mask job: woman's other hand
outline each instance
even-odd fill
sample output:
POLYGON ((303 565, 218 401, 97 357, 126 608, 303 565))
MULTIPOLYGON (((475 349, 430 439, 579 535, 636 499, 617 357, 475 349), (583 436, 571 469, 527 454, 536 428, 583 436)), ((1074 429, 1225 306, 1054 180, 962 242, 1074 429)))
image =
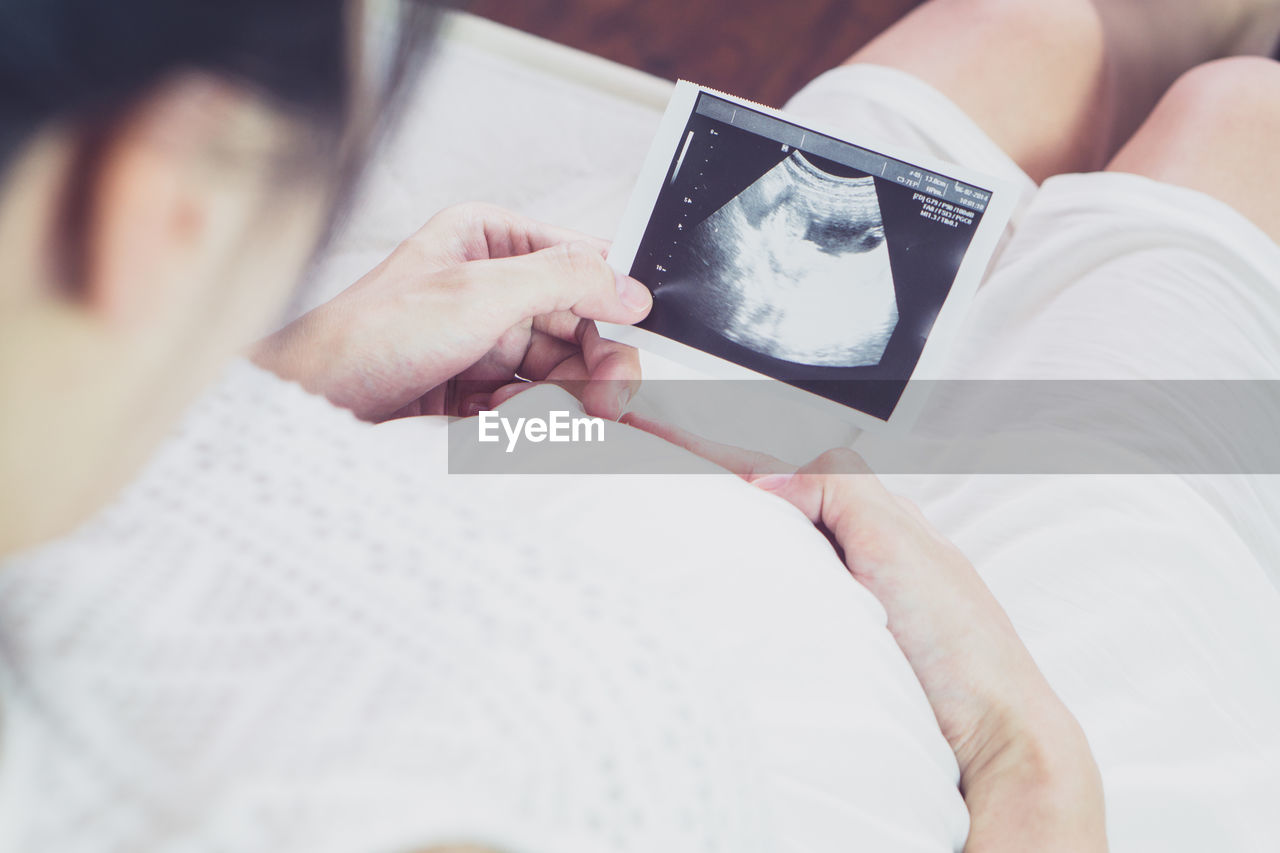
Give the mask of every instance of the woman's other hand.
POLYGON ((614 273, 605 260, 608 243, 487 205, 469 204, 444 210, 397 248, 386 261, 346 291, 258 344, 253 360, 371 421, 418 414, 468 415, 488 406, 491 393, 519 380, 568 382, 580 390, 586 411, 594 416, 617 418, 639 381, 639 355, 631 348, 599 338, 593 320, 630 324, 645 318, 653 302, 647 289, 637 281, 614 273))
POLYGON ((1107 848, 1101 781, 1082 729, 1045 680, 1001 607, 964 554, 935 530, 915 505, 890 493, 854 451, 832 450, 798 469, 770 456, 716 444, 669 426, 628 413, 623 421, 691 450, 796 506, 834 542, 851 574, 882 602, 888 616, 888 627, 921 682, 942 731, 956 755, 961 772, 961 788, 972 816, 968 851, 1093 851, 1107 848))

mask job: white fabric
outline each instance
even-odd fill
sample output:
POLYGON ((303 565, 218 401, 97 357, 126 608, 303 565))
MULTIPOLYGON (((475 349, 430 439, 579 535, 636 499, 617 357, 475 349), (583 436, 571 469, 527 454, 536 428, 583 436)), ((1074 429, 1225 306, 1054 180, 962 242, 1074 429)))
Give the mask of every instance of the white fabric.
MULTIPOLYGON (((811 851, 851 845, 877 850, 958 850, 968 826, 955 761, 904 658, 884 626, 884 610, 844 570, 824 538, 789 505, 727 477, 447 477, 444 422, 425 418, 371 427, 266 373, 240 364, 191 412, 178 434, 112 508, 69 538, 7 562, 0 571, 0 688, 5 696, 4 757, 0 765, 0 848, 27 851, 404 851, 458 838, 489 843, 509 853, 613 851, 811 851)), ((606 446, 619 454, 670 452, 658 439, 614 424, 606 446)), ((573 403, 551 388, 512 400, 509 415, 573 403)))
MULTIPOLYGON (((915 685, 880 627, 881 613, 832 561, 822 540, 776 500, 717 477, 475 480, 430 476, 443 431, 425 422, 369 430, 255 371, 235 370, 122 502, 72 539, 4 568, 0 591, 6 707, 0 825, 18 850, 132 849, 169 840, 173 849, 398 849, 455 830, 519 850, 712 849, 887 850, 958 848, 965 832, 953 768, 915 685)), ((1187 483, 1175 478, 935 478, 890 478, 974 559, 1053 683, 1085 725, 1103 771, 1115 851, 1272 850, 1280 829, 1271 807, 1280 796, 1280 618, 1276 594, 1260 567, 1277 565, 1269 486, 1264 480, 1187 483)), ((1268 375, 1277 369, 1274 247, 1234 213, 1201 196, 1116 177, 1059 179, 1031 197, 997 269, 981 292, 956 370, 977 376, 1101 369, 1268 375), (1168 363, 1160 332, 1203 334, 1204 357, 1168 363), (1141 219, 1141 259, 1116 244, 1141 219), (1117 307, 1141 316, 1098 323, 1117 307)), ((607 72, 569 79, 526 51, 512 60, 472 36, 455 38, 302 307, 355 279, 443 204, 482 198, 605 236, 612 232, 661 107, 606 92, 607 72)), ((935 92, 897 72, 864 68, 831 73, 795 103, 981 169, 1013 167, 975 126, 935 92)))

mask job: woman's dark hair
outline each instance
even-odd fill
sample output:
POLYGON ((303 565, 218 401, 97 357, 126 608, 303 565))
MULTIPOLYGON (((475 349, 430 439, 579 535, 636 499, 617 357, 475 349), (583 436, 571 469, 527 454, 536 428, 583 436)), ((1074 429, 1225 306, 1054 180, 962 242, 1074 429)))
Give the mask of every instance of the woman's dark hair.
MULTIPOLYGON (((279 108, 306 121, 322 141, 340 138, 353 111, 353 5, 345 0, 0 0, 0 172, 7 170, 14 156, 35 133, 54 122, 108 122, 168 77, 184 71, 208 72, 251 88, 279 108)), ((399 45, 391 65, 390 96, 410 69, 437 25, 437 4, 423 0, 399 0, 399 45)))

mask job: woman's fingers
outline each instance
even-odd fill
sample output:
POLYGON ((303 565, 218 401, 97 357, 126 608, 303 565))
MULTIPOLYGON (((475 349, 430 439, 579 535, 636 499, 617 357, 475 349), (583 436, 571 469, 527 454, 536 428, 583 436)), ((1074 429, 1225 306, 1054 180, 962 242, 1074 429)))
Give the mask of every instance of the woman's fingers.
POLYGON ((589 415, 617 420, 622 416, 641 384, 641 369, 638 349, 602 338, 594 322, 585 319, 580 322, 578 336, 584 363, 590 380, 583 389, 581 399, 589 415))
POLYGON ((568 360, 581 356, 581 346, 571 338, 567 340, 540 330, 536 325, 529 333, 527 349, 522 360, 514 372, 524 379, 539 381, 549 378, 554 371, 568 360))
POLYGON ((710 441, 685 430, 629 412, 622 418, 623 422, 646 431, 688 450, 738 475, 757 487, 782 497, 797 507, 813 522, 822 524, 834 532, 854 521, 859 509, 893 500, 857 452, 844 448, 828 451, 799 469, 770 455, 710 441))
POLYGON ((749 481, 753 481, 767 475, 792 473, 796 470, 794 466, 767 454, 710 441, 685 430, 633 413, 628 413, 622 417, 622 422, 652 434, 704 458, 749 481))
POLYGON ((442 259, 445 266, 473 261, 513 257, 539 251, 565 243, 582 242, 592 246, 604 256, 609 246, 608 241, 592 237, 573 230, 541 222, 494 205, 479 203, 465 203, 448 208, 435 215, 414 238, 432 252, 446 251, 448 256, 442 259))
POLYGON ((470 262, 443 272, 476 304, 482 306, 497 327, 505 329, 538 316, 568 311, 581 318, 631 325, 644 318, 652 307, 652 298, 647 288, 633 279, 614 272, 597 246, 583 241, 558 245, 522 256, 470 262))
MULTIPOLYGON (((628 277, 616 275, 606 262, 607 243, 487 205, 464 205, 440 213, 354 286, 261 343, 254 356, 259 363, 369 420, 436 410, 460 411, 459 398, 430 393, 447 382, 450 389, 481 395, 510 382, 516 374, 543 379, 573 358, 584 359, 575 332, 582 317, 629 324, 644 318, 653 303, 646 287, 628 277)), ((606 347, 585 372, 627 378, 634 365, 621 351, 606 347)), ((587 406, 616 417, 618 407, 594 390, 587 406)))
POLYGON ((760 478, 754 484, 785 498, 798 507, 815 523, 819 523, 838 536, 870 508, 893 499, 859 454, 847 448, 838 448, 824 453, 788 476, 760 478))
POLYGON ((530 381, 510 383, 496 390, 488 399, 489 408, 494 408, 536 384, 547 381, 560 385, 580 400, 586 413, 592 416, 618 420, 640 383, 639 354, 634 348, 601 338, 592 321, 583 320, 578 323, 575 345, 535 328, 531 334, 529 351, 518 370, 519 375, 530 381))

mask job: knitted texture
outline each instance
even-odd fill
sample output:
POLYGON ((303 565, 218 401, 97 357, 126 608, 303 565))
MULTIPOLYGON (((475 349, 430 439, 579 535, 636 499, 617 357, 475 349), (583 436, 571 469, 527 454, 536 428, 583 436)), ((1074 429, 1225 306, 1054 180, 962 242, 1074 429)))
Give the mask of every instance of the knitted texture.
POLYGON ((198 405, 143 475, 106 512, 63 541, 10 561, 0 576, 0 643, 6 711, 3 825, 15 850, 398 850, 449 839, 472 839, 512 850, 751 850, 761 843, 760 829, 729 711, 695 683, 681 653, 636 617, 623 587, 595 581, 586 568, 609 560, 583 543, 567 561, 518 525, 486 514, 482 491, 460 494, 428 466, 442 461, 443 447, 408 449, 323 401, 243 364, 198 405))

